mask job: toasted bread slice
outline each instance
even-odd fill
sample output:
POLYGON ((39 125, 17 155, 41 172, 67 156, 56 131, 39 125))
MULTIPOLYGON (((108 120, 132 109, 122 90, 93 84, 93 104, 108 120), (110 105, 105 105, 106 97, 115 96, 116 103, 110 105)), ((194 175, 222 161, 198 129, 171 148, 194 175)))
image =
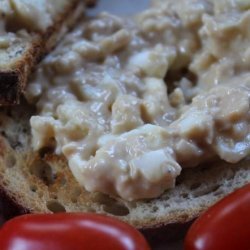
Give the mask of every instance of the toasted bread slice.
MULTIPOLYGON (((34 5, 38 5, 43 3, 31 3, 34 1, 24 1, 12 0, 10 1, 4 1, 0 9, 0 32, 1 36, 0 41, 0 104, 2 105, 15 104, 19 102, 19 98, 25 87, 30 73, 34 67, 45 54, 51 50, 67 31, 83 14, 84 2, 78 0, 66 1, 62 0, 54 2, 49 0, 45 1, 47 4, 51 4, 50 15, 46 18, 47 12, 41 7, 34 8, 34 5), (22 10, 22 4, 29 5, 31 2, 30 10, 34 12, 34 16, 22 10), (37 13, 37 19, 33 22, 32 18, 35 18, 37 13), (6 10, 8 6, 10 10, 6 10), (38 18, 40 14, 42 18, 38 18)), ((89 4, 89 0, 84 3, 89 4)))
POLYGON ((177 180, 177 184, 175 188, 164 193, 160 198, 130 202, 98 193, 89 193, 78 184, 67 165, 67 161, 61 156, 51 154, 49 147, 35 154, 30 147, 30 136, 29 119, 35 109, 28 105, 10 109, 1 110, 1 133, 0 144, 1 148, 0 165, 0 183, 1 197, 4 201, 3 212, 7 218, 20 214, 29 213, 84 212, 94 212, 116 217, 131 224, 141 230, 149 240, 160 242, 177 236, 181 237, 181 231, 187 228, 188 223, 214 203, 229 193, 250 181, 250 161, 248 160, 234 165, 220 162, 198 167, 194 169, 185 169, 177 180))

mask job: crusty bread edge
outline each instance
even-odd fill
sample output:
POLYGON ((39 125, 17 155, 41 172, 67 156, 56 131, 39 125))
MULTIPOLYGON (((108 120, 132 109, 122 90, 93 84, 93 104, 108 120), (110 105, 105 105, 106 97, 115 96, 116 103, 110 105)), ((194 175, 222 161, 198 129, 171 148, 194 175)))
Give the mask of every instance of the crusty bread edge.
POLYGON ((39 34, 35 36, 31 45, 27 49, 25 53, 20 60, 12 65, 12 68, 6 71, 0 71, 0 105, 9 105, 18 104, 20 100, 20 95, 24 90, 29 76, 31 72, 44 55, 50 51, 63 36, 75 23, 82 15, 85 6, 83 2, 76 0, 72 4, 65 12, 61 14, 59 18, 55 21, 54 25, 48 28, 48 30, 44 33, 39 34))
MULTIPOLYGON (((136 228, 143 234, 150 244, 151 246, 155 246, 175 241, 183 240, 186 233, 192 223, 195 219, 215 202, 216 202, 223 197, 220 197, 216 200, 210 201, 203 206, 195 207, 184 213, 179 213, 179 215, 165 221, 162 218, 162 223, 145 223, 143 227, 139 226, 136 228)), ((4 217, 7 220, 19 215, 36 213, 36 211, 26 207, 22 198, 4 187, 4 181, 0 179, 0 201, 2 202, 2 206, 0 209, 1 213, 4 217)), ((6 149, 3 143, 0 147, 0 152, 5 153, 6 149)), ((49 214, 53 212, 48 211, 49 214)), ((115 218, 122 219, 117 217, 115 218)))
MULTIPOLYGON (((166 224, 162 223, 151 226, 141 228, 137 228, 144 236, 146 238, 150 245, 154 247, 170 243, 170 242, 183 241, 184 238, 188 230, 196 218, 210 206, 207 206, 202 209, 192 210, 192 216, 190 215, 187 217, 183 218, 180 221, 170 222, 166 224)), ((32 214, 33 212, 22 205, 20 201, 18 201, 14 195, 6 190, 2 187, 0 189, 0 199, 1 203, 0 212, 5 220, 8 220, 16 216, 27 214, 32 214)))
MULTIPOLYGON (((164 243, 180 240, 182 240, 192 223, 193 223, 194 219, 190 220, 176 223, 170 223, 165 225, 161 224, 154 227, 144 228, 137 228, 145 237, 151 246, 155 246, 160 245, 164 243)), ((1 203, 0 212, 5 220, 8 220, 16 216, 26 214, 30 214, 33 212, 28 209, 24 207, 18 202, 14 196, 2 188, 0 190, 0 199, 1 203)))

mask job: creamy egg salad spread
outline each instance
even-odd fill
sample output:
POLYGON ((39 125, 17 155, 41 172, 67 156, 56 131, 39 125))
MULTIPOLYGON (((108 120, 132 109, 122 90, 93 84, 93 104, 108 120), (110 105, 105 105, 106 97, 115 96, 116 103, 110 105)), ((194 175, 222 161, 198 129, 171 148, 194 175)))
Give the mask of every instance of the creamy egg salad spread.
POLYGON ((98 191, 128 200, 157 197, 167 189, 174 187, 176 178, 180 173, 182 168, 196 166, 201 163, 219 158, 230 163, 236 163, 250 155, 250 0, 152 0, 152 7, 130 18, 122 18, 104 13, 95 18, 80 23, 42 63, 27 90, 26 97, 30 103, 36 103, 38 115, 32 117, 30 121, 32 130, 34 151, 48 146, 55 148, 55 153, 64 155, 75 178, 89 191, 98 191))

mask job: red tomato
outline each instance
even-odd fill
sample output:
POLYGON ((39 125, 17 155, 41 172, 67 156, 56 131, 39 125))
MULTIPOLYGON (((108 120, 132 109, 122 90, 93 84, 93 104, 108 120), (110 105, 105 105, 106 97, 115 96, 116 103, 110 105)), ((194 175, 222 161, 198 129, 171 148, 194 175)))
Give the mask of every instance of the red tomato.
POLYGON ((3 250, 84 250, 82 249, 91 250, 148 250, 150 249, 147 243, 141 234, 135 229, 129 225, 116 219, 95 214, 85 213, 87 214, 79 213, 60 213, 62 214, 28 215, 17 217, 7 222, 0 231, 0 249, 3 250))
POLYGON ((239 189, 223 199, 209 209, 195 221, 189 230, 185 240, 185 250, 250 250, 250 183, 244 187, 239 189))

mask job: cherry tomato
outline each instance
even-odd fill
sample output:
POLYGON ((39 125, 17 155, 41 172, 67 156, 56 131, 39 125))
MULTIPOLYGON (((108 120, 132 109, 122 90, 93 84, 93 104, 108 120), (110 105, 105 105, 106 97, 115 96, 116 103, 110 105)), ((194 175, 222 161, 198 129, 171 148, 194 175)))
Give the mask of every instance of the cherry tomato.
POLYGON ((250 184, 249 184, 237 190, 214 205, 196 220, 189 230, 185 240, 185 250, 250 250, 250 184))
POLYGON ((82 249, 91 250, 148 250, 150 249, 147 243, 141 234, 136 229, 125 223, 110 217, 88 213, 61 213, 59 214, 48 214, 26 215, 14 218, 6 223, 0 231, 0 249, 3 250, 84 250, 82 249))

